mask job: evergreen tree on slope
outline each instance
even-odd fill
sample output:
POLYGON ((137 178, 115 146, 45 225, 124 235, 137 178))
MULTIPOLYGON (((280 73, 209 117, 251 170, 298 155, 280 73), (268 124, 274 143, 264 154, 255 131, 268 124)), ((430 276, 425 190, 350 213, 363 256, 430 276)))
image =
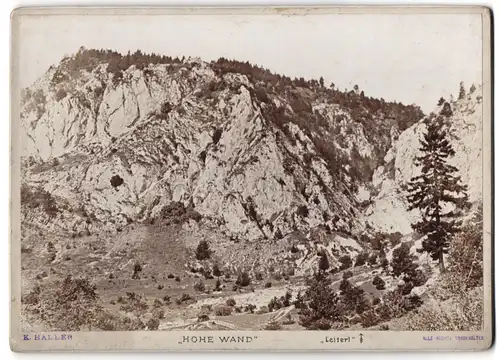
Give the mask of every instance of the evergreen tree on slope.
POLYGON ((448 253, 449 245, 452 235, 458 232, 461 223, 458 219, 461 209, 468 205, 467 186, 461 184, 460 176, 455 175, 459 169, 447 163, 449 157, 454 156, 455 152, 440 125, 439 121, 429 121, 422 140, 420 150, 422 155, 416 158, 415 165, 421 167, 421 174, 412 178, 408 184, 408 192, 409 210, 417 209, 421 210, 421 220, 411 226, 414 230, 426 236, 422 243, 422 248, 418 251, 430 253, 432 260, 438 261, 441 273, 445 271, 444 254, 448 253))

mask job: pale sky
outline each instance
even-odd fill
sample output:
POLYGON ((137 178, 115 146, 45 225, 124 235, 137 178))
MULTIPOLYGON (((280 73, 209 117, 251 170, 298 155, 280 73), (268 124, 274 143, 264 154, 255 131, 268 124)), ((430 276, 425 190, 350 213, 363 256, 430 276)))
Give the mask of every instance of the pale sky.
POLYGON ((29 85, 46 71, 50 65, 58 63, 64 55, 76 52, 81 45, 87 48, 109 48, 124 53, 138 49, 173 56, 196 56, 208 61, 223 57, 250 62, 291 77, 315 78, 324 77, 326 84, 334 83, 341 89, 351 89, 356 83, 366 95, 420 105, 425 112, 431 111, 441 96, 457 95, 460 81, 464 81, 467 86, 482 79, 482 27, 480 14, 430 15, 389 15, 339 14, 333 15, 286 16, 273 15, 149 16, 130 15, 111 18, 104 16, 66 16, 24 17, 20 19, 20 83, 24 87, 29 85))

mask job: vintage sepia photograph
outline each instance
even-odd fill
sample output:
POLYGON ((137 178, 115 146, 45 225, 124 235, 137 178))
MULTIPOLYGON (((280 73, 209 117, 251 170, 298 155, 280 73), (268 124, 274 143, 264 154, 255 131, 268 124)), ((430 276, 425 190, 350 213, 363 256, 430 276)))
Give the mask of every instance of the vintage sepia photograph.
MULTIPOLYGON (((363 340, 384 332, 424 332, 423 346, 487 349, 491 343, 491 106, 489 10, 477 7, 458 8, 333 10, 317 9, 164 9, 148 10, 20 9, 13 15, 12 160, 12 290, 19 295, 13 308, 14 343, 20 346, 71 348, 71 340, 86 332, 184 332, 173 343, 193 343, 224 330, 223 343, 248 343, 261 332, 313 334, 319 339, 309 347, 344 341, 362 347, 363 340), (448 343, 424 342, 432 332, 446 332, 448 343), (352 337, 326 339, 321 333, 352 332, 352 337)), ((392 346, 372 340, 371 347, 392 346)))

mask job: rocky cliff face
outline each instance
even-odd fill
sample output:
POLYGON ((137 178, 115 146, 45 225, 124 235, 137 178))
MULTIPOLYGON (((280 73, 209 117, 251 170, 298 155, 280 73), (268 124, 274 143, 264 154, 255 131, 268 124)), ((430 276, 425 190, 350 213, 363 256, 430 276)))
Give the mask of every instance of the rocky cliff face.
MULTIPOLYGON (((316 81, 293 80, 274 75, 246 64, 223 61, 207 63, 197 59, 151 64, 129 64, 121 71, 112 70, 112 60, 95 59, 84 49, 73 57, 64 59, 59 66, 52 68, 30 88, 23 91, 22 115, 23 141, 23 184, 28 188, 41 187, 55 199, 59 212, 43 221, 72 232, 122 228, 131 222, 150 222, 162 217, 174 202, 201 215, 203 220, 219 225, 229 236, 249 240, 280 238, 294 232, 309 234, 310 230, 318 227, 351 235, 364 228, 358 191, 360 186, 370 187, 371 172, 383 164, 385 152, 392 147, 385 160, 389 164, 394 157, 397 170, 396 184, 407 178, 404 172, 408 156, 402 154, 408 146, 413 147, 417 125, 410 128, 395 142, 401 132, 422 116, 418 109, 366 97, 358 91, 342 92, 328 88, 316 81), (86 66, 78 66, 83 57, 86 66)), ((31 209, 23 215, 30 221, 41 221, 38 210, 31 209)), ((374 185, 379 186, 380 170, 377 171, 374 185)), ((471 172, 471 181, 478 177, 471 172)))
MULTIPOLYGON (((377 169, 374 173, 372 187, 376 189, 370 199, 371 203, 365 213, 367 221, 378 230, 389 233, 398 231, 404 234, 412 232, 411 225, 419 216, 418 212, 410 212, 406 210, 408 206, 402 188, 413 177, 418 175, 421 170, 414 165, 414 158, 419 155, 419 142, 425 129, 424 119, 402 132, 385 157, 385 164, 377 169)), ((456 153, 450 160, 450 164, 458 168, 460 176, 464 184, 468 185, 468 192, 471 202, 477 203, 482 201, 482 147, 483 141, 482 120, 482 86, 473 86, 463 99, 449 101, 453 115, 443 126, 448 132, 451 143, 456 153)), ((443 104, 435 110, 436 115, 441 112, 443 104)))

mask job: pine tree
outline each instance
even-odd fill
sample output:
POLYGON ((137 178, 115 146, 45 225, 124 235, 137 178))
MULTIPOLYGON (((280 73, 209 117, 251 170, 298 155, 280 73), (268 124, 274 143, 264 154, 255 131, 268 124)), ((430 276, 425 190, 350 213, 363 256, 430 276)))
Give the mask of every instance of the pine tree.
POLYGON ((392 274, 394 277, 398 277, 403 274, 407 278, 411 278, 415 276, 418 265, 414 262, 418 259, 416 256, 410 253, 410 246, 406 243, 402 243, 400 247, 396 248, 393 252, 393 255, 391 263, 392 270, 392 274))
POLYGON ((322 77, 320 77, 319 82, 320 85, 323 89, 324 85, 324 78, 322 77))
POLYGON ((464 99, 466 94, 464 84, 463 82, 460 82, 459 93, 458 99, 461 100, 459 99, 464 99))
POLYGON ((214 264, 213 267, 213 268, 212 272, 215 277, 219 278, 222 274, 222 273, 219 268, 218 264, 214 264))
POLYGON ((198 245, 196 249, 195 254, 197 260, 204 260, 210 258, 212 252, 210 248, 209 243, 205 240, 201 240, 198 245))
POLYGON ((426 127, 420 149, 422 155, 416 158, 415 165, 421 167, 421 174, 412 178, 408 184, 408 193, 407 198, 410 204, 409 210, 419 209, 421 213, 421 220, 411 226, 414 230, 426 236, 419 251, 429 253, 434 261, 438 261, 441 273, 445 271, 444 256, 448 251, 451 236, 459 230, 460 223, 457 219, 460 214, 459 210, 467 205, 467 186, 461 184, 461 177, 456 175, 458 169, 447 163, 448 157, 456 155, 444 132, 436 122, 427 122, 426 127), (450 206, 454 208, 451 210, 445 209, 450 206))
POLYGON ((331 282, 325 274, 320 272, 313 277, 310 281, 299 310, 300 320, 301 325, 310 330, 327 330, 331 328, 333 323, 338 319, 337 304, 338 298, 331 286, 331 282))
POLYGON ((319 271, 324 271, 328 270, 329 266, 330 266, 329 263, 326 253, 322 253, 321 257, 320 257, 318 265, 319 271))

